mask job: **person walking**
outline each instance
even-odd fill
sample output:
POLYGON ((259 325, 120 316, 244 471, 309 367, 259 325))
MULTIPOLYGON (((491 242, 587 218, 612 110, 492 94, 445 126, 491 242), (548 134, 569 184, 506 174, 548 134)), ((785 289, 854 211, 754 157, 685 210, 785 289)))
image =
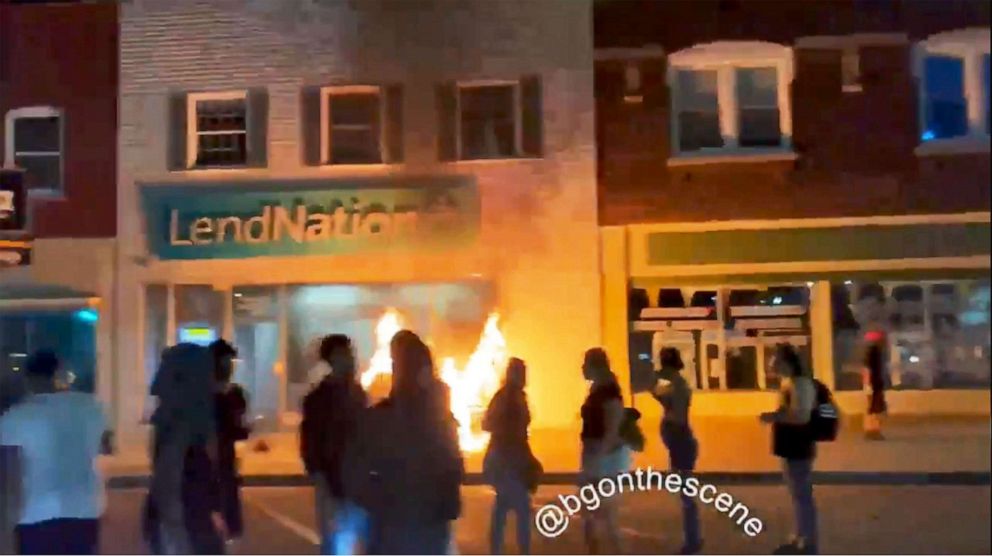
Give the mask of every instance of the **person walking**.
MULTIPOLYGON (((583 377, 592 384, 581 410, 582 425, 581 436, 582 448, 580 481, 583 485, 596 483, 603 478, 613 478, 630 468, 629 450, 621 437, 620 432, 624 417, 624 407, 621 390, 616 377, 610 367, 608 356, 603 349, 596 347, 586 351, 582 368, 583 377)), ((598 553, 600 545, 599 527, 604 529, 610 552, 619 554, 623 552, 620 540, 616 497, 602 499, 599 509, 589 511, 587 519, 583 521, 586 546, 590 553, 598 553)))
POLYGON ((491 436, 483 462, 483 476, 495 488, 496 496, 491 515, 490 528, 490 548, 492 554, 503 554, 504 532, 508 512, 513 511, 515 515, 517 547, 521 554, 530 554, 531 494, 536 488, 540 473, 540 464, 533 455, 529 444, 527 430, 531 420, 525 390, 527 365, 520 359, 511 357, 506 370, 504 384, 496 393, 487 407, 482 426, 491 436))
POLYGON ((42 350, 30 356, 26 365, 27 397, 0 417, 0 446, 17 450, 21 480, 13 485, 20 490, 21 506, 16 527, 17 551, 21 554, 99 554, 99 520, 105 508, 105 495, 103 482, 96 467, 96 458, 102 452, 109 452, 109 436, 106 419, 101 406, 91 394, 73 391, 60 391, 55 384, 61 363, 52 351, 42 350))
POLYGON ((881 336, 870 337, 866 352, 862 372, 864 388, 867 394, 867 409, 864 420, 864 429, 865 437, 869 440, 885 440, 882 431, 882 418, 887 411, 887 405, 885 397, 885 362, 884 351, 881 336))
POLYGON ((322 339, 319 348, 319 356, 329 370, 305 397, 303 403, 303 418, 300 430, 300 449, 304 465, 315 486, 315 502, 322 554, 353 554, 357 543, 364 538, 364 512, 349 498, 347 485, 342 476, 342 462, 347 445, 354 440, 358 421, 367 404, 367 396, 357 381, 355 352, 351 340, 345 335, 335 334, 322 339))
POLYGON ((777 548, 774 554, 816 554, 818 550, 817 518, 812 481, 812 470, 815 457, 815 441, 808 426, 816 403, 816 388, 814 382, 795 349, 787 344, 780 344, 777 348, 772 364, 782 379, 779 406, 776 411, 764 413, 759 417, 761 421, 772 425, 773 454, 782 459, 784 478, 791 496, 794 509, 796 532, 791 541, 777 548))
POLYGON ((457 424, 450 410, 448 388, 437 378, 429 349, 415 333, 404 329, 393 337, 390 344, 393 371, 391 390, 387 397, 367 411, 360 421, 356 441, 347 447, 345 460, 346 488, 354 490, 357 502, 370 513, 370 530, 367 549, 368 554, 446 554, 451 545, 451 524, 461 513, 460 487, 464 474, 464 465, 458 442, 457 424))
MULTIPOLYGON (((681 371, 685 368, 679 350, 672 347, 665 347, 660 352, 661 369, 657 374, 658 381, 653 392, 654 397, 660 402, 664 410, 660 431, 662 441, 669 453, 670 469, 686 476, 693 472, 698 456, 698 444, 689 422, 689 413, 692 391, 681 371)), ((694 498, 682 493, 681 498, 683 525, 683 545, 679 554, 697 554, 701 549, 703 544, 701 539, 699 511, 694 498)))
POLYGON ((237 469, 236 443, 248 439, 251 431, 245 419, 248 409, 247 397, 241 385, 231 383, 234 361, 237 356, 237 350, 227 341, 220 339, 211 344, 209 348, 213 356, 216 393, 214 399, 217 425, 218 469, 220 484, 221 507, 229 540, 240 539, 243 533, 242 503, 240 493, 241 478, 237 469))
POLYGON ((159 399, 153 418, 151 483, 144 516, 144 532, 153 552, 157 554, 223 554, 228 525, 224 521, 219 468, 215 398, 214 357, 207 347, 183 343, 166 349, 151 388, 151 394, 159 399))

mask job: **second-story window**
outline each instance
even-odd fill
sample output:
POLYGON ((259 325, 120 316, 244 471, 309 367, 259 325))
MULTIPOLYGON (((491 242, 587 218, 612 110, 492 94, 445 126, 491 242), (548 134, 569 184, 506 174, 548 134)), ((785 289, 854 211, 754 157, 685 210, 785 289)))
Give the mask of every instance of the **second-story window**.
POLYGON ((672 120, 673 154, 688 156, 703 154, 742 154, 790 149, 792 126, 788 89, 792 74, 791 49, 768 43, 739 43, 729 42, 697 46, 672 54, 669 59, 669 82, 672 93, 672 120))
POLYGON ((268 95, 264 88, 237 91, 217 92, 177 93, 170 98, 170 137, 168 159, 170 170, 194 170, 218 168, 264 167, 267 163, 268 95))
POLYGON ((989 81, 990 45, 989 28, 952 31, 938 34, 920 43, 917 49, 917 71, 921 73, 921 142, 927 142, 971 137, 987 140, 990 132, 989 81))
POLYGON ((11 110, 7 114, 5 119, 6 139, 6 165, 20 168, 25 171, 25 189, 34 192, 60 193, 63 188, 63 177, 62 172, 63 124, 61 110, 49 107, 28 107, 11 110))
POLYGON ((472 160, 530 158, 543 156, 543 121, 540 79, 536 76, 507 81, 472 81, 442 84, 438 89, 439 145, 442 160, 472 160))
POLYGON ((379 164, 383 162, 381 138, 382 105, 379 88, 371 86, 325 87, 323 107, 325 127, 321 129, 325 148, 324 161, 329 164, 379 164))

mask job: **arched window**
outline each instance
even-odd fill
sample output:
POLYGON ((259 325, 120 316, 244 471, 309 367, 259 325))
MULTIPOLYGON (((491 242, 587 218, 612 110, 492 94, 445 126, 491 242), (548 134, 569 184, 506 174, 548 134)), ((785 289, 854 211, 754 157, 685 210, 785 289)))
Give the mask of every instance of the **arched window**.
POLYGON ((987 151, 989 147, 990 117, 989 101, 990 63, 990 28, 970 28, 936 34, 919 43, 914 50, 914 67, 919 83, 921 138, 923 150, 956 145, 978 147, 987 151))
POLYGON ((672 94, 672 153, 675 158, 714 155, 737 155, 786 154, 791 151, 792 124, 789 86, 793 77, 793 57, 791 48, 767 42, 726 41, 694 46, 671 54, 668 59, 668 84, 672 94))

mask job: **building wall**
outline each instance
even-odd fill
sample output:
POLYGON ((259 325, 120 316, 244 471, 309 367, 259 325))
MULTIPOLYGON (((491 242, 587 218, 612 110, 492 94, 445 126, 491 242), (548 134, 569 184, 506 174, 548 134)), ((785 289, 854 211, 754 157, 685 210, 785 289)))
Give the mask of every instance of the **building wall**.
POLYGON ((39 238, 75 237, 80 238, 113 238, 116 232, 115 203, 118 61, 118 23, 116 2, 94 3, 0 4, 0 154, 5 140, 3 115, 12 109, 33 106, 49 106, 64 110, 63 154, 64 196, 57 198, 34 198, 31 219, 32 232, 39 238))
POLYGON ((443 2, 313 2, 295 5, 254 0, 203 2, 132 1, 122 6, 119 208, 122 265, 119 282, 124 324, 118 344, 123 427, 137 422, 145 382, 140 363, 138 328, 142 282, 167 281, 210 284, 377 282, 485 277, 495 283, 509 350, 531 362, 530 387, 536 426, 560 426, 575 420, 584 384, 579 373, 582 350, 599 342, 598 278, 591 19, 589 2, 466 2, 456 6, 443 2), (148 258, 136 182, 228 181, 280 178, 338 179, 359 176, 424 176, 449 174, 472 175, 477 181, 482 203, 481 236, 477 248, 460 252, 251 259, 236 261, 161 262, 148 258), (545 155, 542 159, 439 163, 436 150, 435 86, 445 80, 516 77, 537 73, 542 78, 545 155), (302 85, 336 83, 403 83, 405 164, 360 170, 303 166, 299 99, 302 85), (268 169, 167 171, 167 101, 169 92, 241 89, 267 86, 269 96, 268 169))
POLYGON ((989 5, 981 2, 909 2, 877 3, 844 1, 793 4, 757 0, 694 2, 691 6, 674 3, 601 2, 596 9, 596 76, 601 222, 606 225, 632 223, 945 213, 990 210, 988 147, 973 153, 923 157, 914 153, 920 138, 917 81, 912 64, 912 43, 941 31, 989 26, 989 5), (670 91, 666 83, 666 54, 697 44, 731 40, 771 41, 794 49, 794 78, 790 90, 795 161, 742 161, 670 167, 670 91), (862 92, 853 94, 842 92, 842 44, 859 44, 862 92), (624 103, 624 71, 630 63, 641 69, 643 104, 624 103))

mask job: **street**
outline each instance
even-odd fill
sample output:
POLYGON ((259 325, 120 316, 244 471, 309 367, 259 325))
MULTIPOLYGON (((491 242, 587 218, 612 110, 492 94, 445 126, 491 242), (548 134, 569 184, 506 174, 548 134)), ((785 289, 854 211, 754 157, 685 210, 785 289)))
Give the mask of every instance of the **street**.
MULTIPOLYGON (((992 549, 990 534, 990 486, 816 486, 822 553, 913 554, 988 554, 992 549)), ((239 554, 316 554, 312 489, 300 487, 253 487, 244 489, 246 536, 232 550, 239 554)), ((719 487, 749 507, 752 515, 761 518, 765 528, 756 538, 748 538, 734 522, 710 506, 701 506, 705 542, 704 553, 767 554, 785 539, 791 526, 790 506, 784 486, 742 486, 728 485, 719 487)), ((621 494, 621 522, 626 553, 638 554, 676 553, 681 543, 680 517, 677 497, 663 491, 621 494)), ((109 492, 109 508, 102 528, 102 552, 109 554, 147 553, 140 536, 139 517, 145 491, 138 489, 114 489, 109 492)), ((487 487, 464 487, 463 492, 463 516, 456 525, 457 548, 462 554, 488 553, 488 519, 493 496, 487 487)), ((534 553, 563 554, 584 552, 580 522, 574 520, 562 536, 547 540, 534 531, 533 548, 534 553)), ((575 492, 571 487, 542 486, 534 500, 535 506, 557 501, 557 495, 575 492)), ((515 541, 508 535, 507 551, 515 551, 515 541)))

